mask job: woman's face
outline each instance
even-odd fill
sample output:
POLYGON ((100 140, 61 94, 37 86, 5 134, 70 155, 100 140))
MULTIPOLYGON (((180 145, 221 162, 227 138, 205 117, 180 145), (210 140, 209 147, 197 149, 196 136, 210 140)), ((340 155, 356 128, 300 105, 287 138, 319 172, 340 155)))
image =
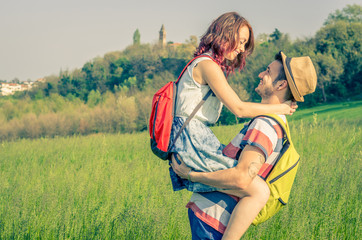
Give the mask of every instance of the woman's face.
POLYGON ((224 57, 228 60, 232 61, 236 58, 238 54, 245 51, 245 46, 248 41, 250 36, 249 32, 249 28, 246 26, 242 26, 236 34, 235 39, 237 39, 238 42, 237 47, 233 50, 224 54, 224 57))

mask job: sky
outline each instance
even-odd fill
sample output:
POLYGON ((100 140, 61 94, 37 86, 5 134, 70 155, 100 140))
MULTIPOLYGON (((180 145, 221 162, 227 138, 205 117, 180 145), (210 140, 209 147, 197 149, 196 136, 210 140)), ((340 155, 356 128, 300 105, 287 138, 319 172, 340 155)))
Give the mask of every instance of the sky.
POLYGON ((81 67, 87 62, 97 57, 102 57, 109 52, 123 50, 133 43, 133 34, 137 28, 141 35, 141 43, 157 43, 161 26, 165 25, 167 41, 184 42, 192 35, 199 37, 204 33, 211 22, 225 12, 236 11, 250 22, 256 36, 261 33, 271 34, 276 27, 283 33, 289 34, 292 39, 311 37, 321 28, 328 15, 338 9, 342 9, 349 4, 357 4, 362 5, 362 0, 247 0, 183 0, 179 1, 169 0, 33 0, 17 0, 9 1, 1 0, 0 5, 0 80, 10 81, 17 77, 20 81, 34 80, 51 75, 58 75, 61 70, 73 70, 81 67))

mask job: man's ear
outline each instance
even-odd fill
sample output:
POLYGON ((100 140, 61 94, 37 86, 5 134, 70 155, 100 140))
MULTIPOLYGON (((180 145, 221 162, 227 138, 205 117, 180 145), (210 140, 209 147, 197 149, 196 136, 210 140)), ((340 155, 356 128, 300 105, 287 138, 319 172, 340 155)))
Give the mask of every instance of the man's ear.
POLYGON ((281 80, 283 81, 279 81, 277 84, 277 90, 282 90, 288 87, 288 85, 287 80, 281 80))

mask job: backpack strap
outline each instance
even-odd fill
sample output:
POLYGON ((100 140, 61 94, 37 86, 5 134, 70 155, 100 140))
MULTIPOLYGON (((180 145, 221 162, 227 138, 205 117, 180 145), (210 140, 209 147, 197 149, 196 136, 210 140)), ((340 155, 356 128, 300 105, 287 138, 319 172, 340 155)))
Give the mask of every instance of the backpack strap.
POLYGON ((195 60, 201 57, 207 57, 209 58, 219 65, 216 61, 215 59, 208 55, 204 54, 205 55, 200 55, 195 57, 187 63, 187 64, 182 71, 175 83, 177 83, 181 78, 183 74, 186 70, 189 65, 195 60))
MULTIPOLYGON (((190 115, 181 127, 174 139, 170 147, 168 148, 171 149, 174 145, 174 144, 180 135, 181 133, 197 112, 205 102, 212 93, 213 93, 211 89, 209 89, 209 90, 206 94, 198 104, 190 115)), ((174 84, 174 107, 172 115, 174 117, 176 105, 177 93, 177 83, 180 79, 187 68, 192 62, 198 58, 203 57, 207 57, 211 59, 216 63, 217 63, 211 56, 207 55, 200 55, 195 57, 190 61, 188 63, 184 68, 177 80, 174 84)))
POLYGON ((184 123, 178 132, 176 136, 173 141, 172 145, 170 146, 170 150, 171 149, 176 141, 180 135, 181 133, 194 116, 196 113, 201 107, 207 99, 212 93, 212 92, 211 88, 207 93, 195 108, 193 111, 184 123))
MULTIPOLYGON (((174 117, 176 107, 177 95, 177 86, 178 81, 179 81, 189 65, 195 60, 202 57, 207 57, 209 58, 219 65, 214 58, 206 54, 202 54, 202 55, 197 56, 193 58, 193 59, 188 62, 182 71, 178 78, 174 83, 173 90, 173 97, 174 95, 173 102, 173 106, 174 106, 172 110, 172 116, 174 117)), ((209 96, 209 93, 205 94, 208 96, 209 96)), ((197 110, 199 109, 196 106, 197 110)), ((194 115, 196 114, 192 114, 190 115, 194 115)), ((206 101, 207 97, 205 100, 206 101)))

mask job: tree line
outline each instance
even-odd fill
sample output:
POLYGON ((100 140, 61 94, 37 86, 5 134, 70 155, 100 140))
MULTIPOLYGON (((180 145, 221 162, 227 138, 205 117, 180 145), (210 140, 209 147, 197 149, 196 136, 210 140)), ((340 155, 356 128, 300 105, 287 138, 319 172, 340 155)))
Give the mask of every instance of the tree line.
MULTIPOLYGON (((105 132, 126 132, 141 131, 147 129, 151 100, 155 91, 169 81, 175 80, 197 47, 197 39, 194 35, 180 45, 169 44, 164 47, 157 44, 140 44, 140 34, 137 29, 134 36, 134 44, 121 51, 111 52, 85 63, 81 69, 61 71, 58 76, 46 76, 46 82, 27 92, 19 92, 12 96, 0 98, 0 139, 4 140, 22 137, 51 137, 59 135, 86 134, 105 132)), ((317 70, 318 82, 316 93, 305 97, 305 101, 299 107, 306 107, 328 102, 360 98, 362 73, 361 62, 362 24, 362 6, 354 4, 330 14, 322 26, 313 37, 299 39, 292 41, 287 33, 283 33, 276 29, 270 34, 260 34, 256 39, 256 46, 254 52, 247 60, 245 69, 230 76, 228 80, 233 88, 243 101, 260 101, 254 90, 259 80, 257 76, 273 58, 276 53, 281 50, 289 56, 310 56, 317 70)), ((232 124, 239 121, 228 110, 224 108, 218 124, 232 124)))

